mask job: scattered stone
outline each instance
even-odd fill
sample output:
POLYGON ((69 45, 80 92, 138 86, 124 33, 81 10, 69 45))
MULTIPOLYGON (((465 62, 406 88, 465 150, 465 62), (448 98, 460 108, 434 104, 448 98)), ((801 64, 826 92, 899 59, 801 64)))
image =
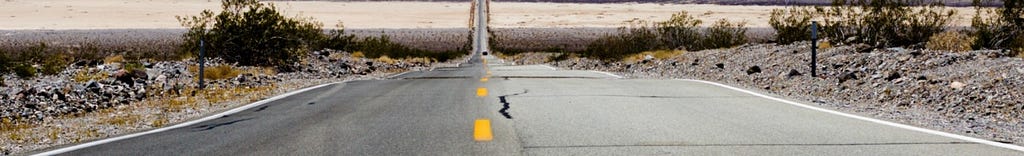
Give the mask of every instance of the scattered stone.
POLYGON ((760 73, 761 71, 760 67, 758 66, 752 66, 746 70, 747 75, 750 75, 756 73, 760 73))
POLYGON ((794 69, 791 69, 786 76, 792 78, 790 77, 798 76, 802 76, 803 74, 798 71, 794 69))
POLYGON ((958 81, 956 81, 952 82, 949 86, 951 88, 958 90, 962 89, 967 85, 963 83, 958 81))
POLYGON ((892 72, 890 75, 885 78, 885 80, 889 81, 893 81, 893 80, 901 78, 901 75, 897 72, 892 72))
POLYGON ((724 63, 719 63, 715 64, 716 67, 720 69, 724 69, 724 63))
POLYGON ((841 83, 845 82, 849 80, 857 80, 858 78, 857 74, 854 72, 848 72, 844 74, 842 74, 839 78, 839 83, 841 83))

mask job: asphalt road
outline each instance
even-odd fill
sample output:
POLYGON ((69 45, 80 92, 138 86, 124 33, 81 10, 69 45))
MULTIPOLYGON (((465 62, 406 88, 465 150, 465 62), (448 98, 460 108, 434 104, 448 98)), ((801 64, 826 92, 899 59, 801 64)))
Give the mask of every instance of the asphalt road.
MULTIPOLYGON (((480 56, 478 52, 473 58, 457 67, 447 67, 401 74, 385 80, 350 81, 314 89, 257 106, 247 110, 175 129, 113 141, 70 151, 61 155, 493 155, 1024 155, 1021 151, 858 119, 803 107, 707 83, 679 80, 649 80, 619 79, 615 76, 599 72, 563 70, 537 65, 512 65, 491 56, 480 56)), ((486 43, 486 39, 477 39, 481 43, 486 43)))
POLYGON ((254 108, 201 123, 157 133, 111 142, 64 153, 68 155, 1020 155, 1024 154, 1018 151, 869 122, 799 107, 705 83, 676 80, 642 80, 620 79, 598 72, 559 70, 537 65, 513 66, 486 56, 489 66, 482 63, 464 63, 460 67, 436 68, 430 71, 410 72, 385 80, 351 81, 319 88, 271 102, 254 108), (475 137, 477 119, 489 119, 493 136, 490 141, 478 141, 475 137), (478 88, 487 88, 487 95, 477 96, 478 88))

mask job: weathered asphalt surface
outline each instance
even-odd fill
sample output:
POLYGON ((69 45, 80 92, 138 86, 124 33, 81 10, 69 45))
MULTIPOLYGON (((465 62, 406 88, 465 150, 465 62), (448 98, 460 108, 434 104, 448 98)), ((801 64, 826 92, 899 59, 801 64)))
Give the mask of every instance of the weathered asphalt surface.
MULTIPOLYGON (((438 68, 428 71, 406 73, 387 80, 353 81, 319 88, 262 105, 249 110, 182 128, 112 142, 69 152, 63 155, 485 155, 1024 155, 1017 151, 878 124, 807 109, 704 83, 675 80, 640 80, 616 79, 612 76, 596 72, 555 70, 545 66, 515 66, 486 55, 486 66, 477 53, 474 58, 458 67, 438 68), (474 141, 474 121, 478 119, 490 119, 493 132, 493 141, 474 141), (488 88, 489 94, 482 97, 477 96, 477 88, 488 88)), ((486 39, 476 39, 474 46, 486 50, 486 39)), ((486 27, 486 22, 480 22, 477 27, 486 27)), ((478 16, 478 21, 485 21, 484 16, 478 16)))
POLYGON ((596 72, 555 70, 542 66, 504 66, 500 60, 490 59, 487 69, 480 63, 465 63, 461 67, 437 68, 431 71, 411 72, 386 80, 353 81, 321 88, 272 102, 256 108, 187 127, 113 142, 66 153, 70 155, 1023 155, 1016 151, 877 124, 798 107, 703 83, 675 80, 640 80, 618 79, 596 72), (491 119, 494 141, 479 142, 472 139, 474 119, 491 119), (476 88, 488 88, 489 95, 477 98, 476 88), (479 81, 488 71, 492 72, 487 82, 479 81), (507 106, 508 117, 499 112, 507 106))

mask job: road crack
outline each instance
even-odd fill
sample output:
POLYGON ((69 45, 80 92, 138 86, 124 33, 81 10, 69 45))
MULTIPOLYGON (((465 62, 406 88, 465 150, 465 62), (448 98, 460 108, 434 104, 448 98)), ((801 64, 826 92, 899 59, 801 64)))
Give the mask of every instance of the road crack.
POLYGON ((522 93, 518 93, 514 94, 506 95, 499 96, 499 102, 503 104, 503 108, 499 110, 499 114, 500 112, 505 118, 509 119, 513 119, 509 112, 508 111, 510 108, 510 104, 507 100, 507 97, 511 96, 515 96, 528 93, 528 90, 524 90, 522 93))

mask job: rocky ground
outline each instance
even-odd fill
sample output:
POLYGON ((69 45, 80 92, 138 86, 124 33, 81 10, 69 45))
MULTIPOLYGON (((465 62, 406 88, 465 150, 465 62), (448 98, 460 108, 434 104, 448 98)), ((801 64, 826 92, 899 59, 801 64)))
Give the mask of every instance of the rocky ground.
POLYGON ((790 45, 757 44, 728 49, 689 52, 667 58, 648 58, 632 62, 616 61, 612 62, 572 57, 566 60, 550 61, 557 54, 545 53, 529 53, 508 57, 520 64, 531 64, 544 63, 565 69, 597 70, 612 72, 631 78, 660 79, 694 79, 709 80, 812 103, 824 107, 892 121, 1001 142, 1024 145, 1024 89, 1024 61, 1005 52, 993 50, 972 51, 959 53, 927 50, 913 50, 897 48, 871 50, 865 46, 842 46, 819 50, 817 76, 811 76, 809 43, 797 43, 790 45))
POLYGON ((393 73, 409 70, 422 70, 437 65, 451 65, 451 63, 438 63, 420 59, 416 61, 354 58, 349 53, 329 50, 315 52, 294 65, 296 72, 280 73, 267 68, 251 67, 236 67, 215 61, 209 64, 208 69, 215 66, 228 65, 238 75, 217 80, 207 80, 207 89, 196 90, 197 82, 196 62, 192 61, 152 62, 142 62, 140 67, 126 69, 122 63, 81 62, 71 65, 60 74, 29 79, 19 79, 10 75, 4 75, 4 85, 0 86, 0 117, 2 121, 0 145, 0 155, 15 154, 62 144, 75 143, 169 125, 239 106, 293 90, 320 84, 347 80, 378 79, 393 73))

